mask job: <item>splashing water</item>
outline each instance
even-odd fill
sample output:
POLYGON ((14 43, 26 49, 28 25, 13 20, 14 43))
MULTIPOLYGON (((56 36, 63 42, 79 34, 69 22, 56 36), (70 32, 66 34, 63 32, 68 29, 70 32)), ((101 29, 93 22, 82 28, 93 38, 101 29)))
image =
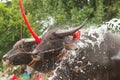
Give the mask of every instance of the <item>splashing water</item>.
MULTIPOLYGON (((42 25, 43 26, 41 30, 40 28, 40 30, 42 33, 45 29, 46 28, 50 27, 54 25, 55 21, 53 17, 48 17, 48 20, 43 20, 40 22, 42 25)), ((46 29, 45 33, 47 31, 46 29)), ((38 22, 39 22, 39 21, 38 20, 38 22)))
MULTIPOLYGON (((80 55, 81 50, 86 49, 88 48, 86 47, 90 47, 94 49, 94 47, 98 46, 98 48, 99 48, 101 44, 104 40, 104 36, 109 30, 110 29, 116 30, 114 29, 120 30, 120 19, 115 19, 115 18, 103 24, 98 28, 94 29, 92 28, 91 27, 85 30, 83 30, 85 29, 81 30, 81 38, 79 41, 78 39, 76 43, 79 48, 77 51, 73 51, 73 50, 67 52, 67 55, 65 55, 56 68, 53 72, 53 75, 49 77, 49 79, 47 80, 55 80, 55 77, 58 76, 57 71, 62 70, 64 71, 64 68, 66 63, 72 66, 72 63, 77 63, 84 64, 82 60, 85 60, 86 58, 86 56, 82 56, 81 59, 76 59, 78 55, 79 57, 80 55)), ((107 62, 108 60, 106 57, 106 56, 105 52, 102 52, 99 54, 103 54, 102 59, 104 62, 101 62, 101 58, 100 60, 99 57, 96 57, 98 56, 101 56, 95 53, 95 57, 99 60, 93 59, 93 61, 97 61, 99 63, 103 64, 107 62)), ((86 73, 86 71, 80 67, 80 69, 78 66, 74 66, 74 68, 79 68, 80 72, 84 74, 86 73)), ((91 61, 87 61, 87 63, 85 67, 93 65, 92 64, 92 62, 91 61)), ((62 77, 62 75, 60 78, 63 80, 62 77)), ((93 69, 96 69, 94 66, 93 69)), ((68 78, 68 80, 72 80, 70 79, 68 78)), ((116 54, 115 58, 117 56, 116 54)), ((101 65, 96 65, 99 66, 101 65)), ((60 76, 60 74, 58 75, 60 76)), ((120 55, 119 56, 120 58, 120 55)))
POLYGON ((120 31, 120 19, 114 18, 109 21, 104 24, 109 28, 107 29, 109 29, 113 31, 117 31, 116 30, 120 31))

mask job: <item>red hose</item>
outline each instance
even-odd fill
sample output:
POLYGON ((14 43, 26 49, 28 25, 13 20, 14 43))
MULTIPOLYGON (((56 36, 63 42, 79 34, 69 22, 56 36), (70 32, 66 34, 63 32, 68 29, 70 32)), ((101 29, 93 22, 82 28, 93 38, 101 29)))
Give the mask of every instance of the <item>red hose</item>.
POLYGON ((41 42, 41 38, 40 40, 39 38, 35 33, 31 27, 27 18, 25 14, 24 9, 22 4, 22 0, 19 0, 20 7, 22 15, 27 26, 31 34, 35 39, 38 44, 41 42))

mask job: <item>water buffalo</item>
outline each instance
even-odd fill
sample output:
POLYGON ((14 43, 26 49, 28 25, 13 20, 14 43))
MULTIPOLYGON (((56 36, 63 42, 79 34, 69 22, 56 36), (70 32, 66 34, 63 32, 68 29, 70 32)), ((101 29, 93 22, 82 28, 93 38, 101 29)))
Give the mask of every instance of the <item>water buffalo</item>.
POLYGON ((9 52, 2 58, 9 61, 9 63, 13 64, 14 65, 20 65, 24 64, 32 67, 37 70, 41 72, 48 72, 54 70, 52 76, 48 79, 57 80, 80 80, 78 79, 87 80, 119 80, 120 73, 119 68, 120 64, 119 63, 120 39, 120 38, 119 34, 115 34, 110 32, 107 32, 107 29, 102 27, 95 29, 81 30, 81 38, 80 40, 72 41, 71 35, 73 34, 83 26, 83 23, 81 26, 70 30, 64 30, 63 32, 55 29, 49 30, 42 36, 42 42, 31 52, 33 53, 25 52, 20 52, 19 54, 13 53, 9 53, 9 52))
MULTIPOLYGON (((6 61, 14 65, 24 64, 29 65, 33 65, 34 62, 37 62, 32 59, 35 59, 36 57, 38 58, 39 56, 40 61, 37 61, 38 63, 40 65, 36 65, 37 67, 36 67, 34 66, 35 69, 41 71, 42 69, 44 73, 44 69, 40 68, 38 68, 38 66, 42 67, 43 65, 43 67, 46 66, 42 64, 47 63, 48 63, 49 60, 50 62, 51 58, 54 63, 55 60, 52 59, 57 59, 55 58, 58 54, 58 57, 60 53, 64 53, 64 50, 62 49, 77 49, 77 48, 74 43, 70 43, 70 39, 69 41, 65 41, 71 38, 67 37, 68 35, 72 35, 73 34, 81 28, 83 27, 87 19, 79 26, 79 27, 64 31, 65 32, 61 32, 61 30, 54 29, 50 29, 44 34, 43 34, 41 38, 42 42, 38 45, 37 46, 30 54, 30 52, 28 49, 29 52, 25 51, 27 52, 21 51, 22 48, 24 51, 23 47, 24 47, 22 43, 23 43, 23 40, 18 41, 8 53, 3 56, 3 61, 6 62, 6 61), (20 50, 19 47, 22 47, 20 50)), ((29 46, 30 48, 32 47, 30 46, 29 46)), ((26 48, 28 48, 27 46, 26 48)))

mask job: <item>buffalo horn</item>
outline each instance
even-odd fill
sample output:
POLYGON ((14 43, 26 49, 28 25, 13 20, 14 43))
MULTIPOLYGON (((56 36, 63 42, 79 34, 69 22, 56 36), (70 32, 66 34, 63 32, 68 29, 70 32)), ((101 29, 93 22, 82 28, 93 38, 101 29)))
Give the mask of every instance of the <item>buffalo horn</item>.
POLYGON ((56 36, 61 37, 67 36, 72 34, 79 30, 80 29, 84 26, 88 18, 86 19, 85 20, 80 26, 79 26, 75 28, 73 28, 69 30, 63 30, 61 31, 62 30, 57 30, 55 33, 56 36))

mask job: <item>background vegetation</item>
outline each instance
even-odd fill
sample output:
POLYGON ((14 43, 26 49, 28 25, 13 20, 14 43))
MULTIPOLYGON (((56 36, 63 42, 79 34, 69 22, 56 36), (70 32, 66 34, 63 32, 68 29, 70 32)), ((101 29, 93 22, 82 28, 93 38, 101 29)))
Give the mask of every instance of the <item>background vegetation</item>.
MULTIPOLYGON (((46 27, 40 22, 43 20, 48 20, 48 17, 51 17, 55 19, 55 27, 63 27, 66 25, 75 26, 80 25, 81 22, 87 17, 89 17, 88 23, 86 24, 99 24, 103 22, 103 21, 107 21, 111 19, 112 18, 120 18, 120 0, 23 0, 23 4, 25 9, 25 12, 28 18, 31 25, 37 34, 39 35, 43 32, 46 27), (44 30, 41 30, 42 29, 44 30)), ((10 49, 11 49, 13 45, 17 40, 21 39, 20 36, 20 29, 22 25, 22 37, 25 38, 31 37, 28 30, 27 29, 22 17, 21 16, 18 0, 14 0, 4 3, 0 2, 0 60, 4 54, 10 49)))

